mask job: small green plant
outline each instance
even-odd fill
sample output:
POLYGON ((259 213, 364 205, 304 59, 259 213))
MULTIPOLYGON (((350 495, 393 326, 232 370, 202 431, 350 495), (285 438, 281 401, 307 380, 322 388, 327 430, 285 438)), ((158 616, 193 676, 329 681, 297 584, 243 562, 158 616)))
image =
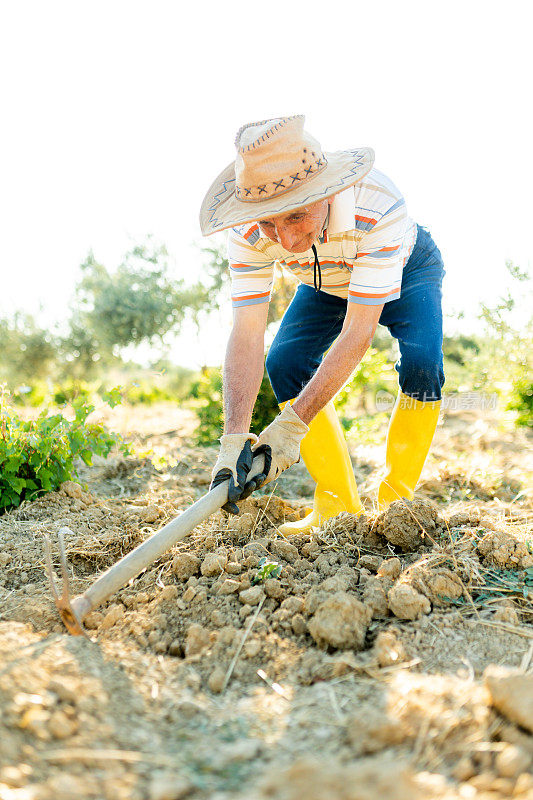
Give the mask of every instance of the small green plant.
POLYGON ((258 571, 251 581, 252 585, 256 585, 264 581, 269 578, 278 578, 282 572, 282 567, 279 563, 270 561, 266 557, 262 557, 259 561, 258 566, 258 571))
MULTIPOLYGON (((86 464, 91 465, 93 454, 107 456, 113 447, 118 445, 123 453, 128 453, 130 448, 117 435, 113 434, 100 424, 87 423, 87 418, 95 408, 83 399, 73 400, 74 420, 69 420, 60 413, 48 415, 46 409, 35 420, 23 420, 11 405, 8 391, 3 386, 0 390, 0 512, 19 506, 22 501, 31 500, 44 493, 57 489, 62 482, 77 476, 76 459, 80 459, 86 464)), ((117 390, 111 390, 106 401, 112 406, 120 401, 117 390)))

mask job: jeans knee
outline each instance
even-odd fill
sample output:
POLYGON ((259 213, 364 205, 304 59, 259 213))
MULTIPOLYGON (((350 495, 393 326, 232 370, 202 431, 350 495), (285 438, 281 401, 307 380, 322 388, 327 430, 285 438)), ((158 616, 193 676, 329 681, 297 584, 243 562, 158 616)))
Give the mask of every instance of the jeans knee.
POLYGON ((403 393, 422 401, 441 400, 441 391, 445 381, 442 352, 433 352, 417 353, 416 356, 406 358, 403 354, 398 366, 400 386, 403 393))

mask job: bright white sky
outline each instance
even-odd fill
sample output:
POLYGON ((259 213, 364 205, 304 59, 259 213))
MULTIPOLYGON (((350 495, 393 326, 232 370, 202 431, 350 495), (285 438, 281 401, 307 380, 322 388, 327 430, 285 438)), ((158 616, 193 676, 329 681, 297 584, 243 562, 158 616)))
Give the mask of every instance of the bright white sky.
MULTIPOLYGON (((114 267, 133 241, 142 241, 149 232, 166 244, 176 263, 176 274, 194 280, 202 266, 198 251, 190 246, 201 239, 197 217, 202 197, 216 175, 234 158, 233 143, 236 130, 247 121, 305 112, 307 129, 329 150, 366 145, 376 149, 376 165, 402 189, 411 215, 430 229, 447 263, 446 310, 477 310, 479 299, 494 300, 508 285, 504 263, 509 257, 526 268, 532 261, 530 196, 533 167, 531 136, 531 10, 529 0, 445 0, 405 0, 304 2, 180 2, 176 0, 61 0, 0 2, 0 140, 0 313, 43 308, 42 320, 64 320, 80 264, 91 247, 100 261, 114 267)), ((184 364, 220 362, 230 322, 214 320, 199 342, 183 335, 175 359, 184 364)))

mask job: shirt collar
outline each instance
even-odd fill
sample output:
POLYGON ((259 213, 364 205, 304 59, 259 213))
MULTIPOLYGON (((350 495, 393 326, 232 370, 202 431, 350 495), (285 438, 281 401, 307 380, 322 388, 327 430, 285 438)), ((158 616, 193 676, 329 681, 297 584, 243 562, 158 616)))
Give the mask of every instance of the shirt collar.
POLYGON ((329 208, 329 214, 326 223, 326 229, 328 235, 345 232, 354 228, 355 200, 354 187, 352 186, 335 195, 332 203, 329 208))

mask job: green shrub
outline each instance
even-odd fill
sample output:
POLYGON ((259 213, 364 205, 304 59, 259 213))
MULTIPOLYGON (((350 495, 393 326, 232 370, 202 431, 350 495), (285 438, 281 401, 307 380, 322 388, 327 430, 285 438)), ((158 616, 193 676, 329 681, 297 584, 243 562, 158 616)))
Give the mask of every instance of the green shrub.
POLYGON ((520 426, 533 427, 533 383, 530 379, 524 378, 515 382, 513 389, 513 394, 507 408, 518 411, 516 420, 516 424, 520 426))
MULTIPOLYGON (((128 452, 128 448, 117 435, 110 433, 103 425, 87 423, 87 417, 95 408, 82 399, 73 401, 74 418, 71 422, 59 413, 48 416, 45 410, 34 420, 22 420, 10 403, 7 391, 3 388, 0 392, 0 511, 19 506, 22 501, 34 499, 41 494, 57 489, 62 482, 78 476, 75 461, 78 457, 87 464, 91 465, 93 453, 106 457, 117 443, 124 453, 128 452)), ((117 392, 111 391, 105 399, 112 407, 118 400, 117 392)))
POLYGON ((89 383, 85 381, 70 378, 59 384, 54 385, 52 393, 52 398, 55 404, 62 405, 76 401, 84 401, 88 402, 90 397, 96 392, 98 386, 98 382, 93 383, 89 383))
POLYGON ((175 401, 179 399, 176 395, 166 387, 161 387, 149 381, 142 380, 131 384, 123 389, 123 400, 133 405, 141 404, 150 405, 158 402, 171 401, 175 401))
MULTIPOLYGON (((200 423, 196 434, 197 443, 203 445, 213 444, 223 433, 223 418, 222 375, 220 369, 206 368, 199 379, 192 384, 191 393, 194 403, 194 409, 200 423)), ((279 412, 279 408, 268 378, 265 372, 252 416, 251 430, 258 435, 275 417, 279 412)))

